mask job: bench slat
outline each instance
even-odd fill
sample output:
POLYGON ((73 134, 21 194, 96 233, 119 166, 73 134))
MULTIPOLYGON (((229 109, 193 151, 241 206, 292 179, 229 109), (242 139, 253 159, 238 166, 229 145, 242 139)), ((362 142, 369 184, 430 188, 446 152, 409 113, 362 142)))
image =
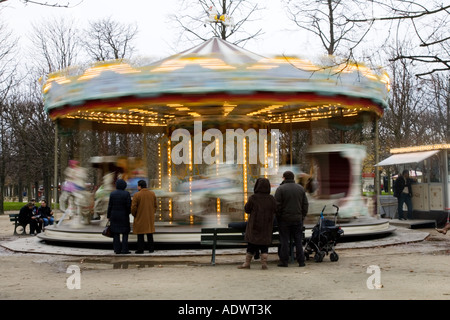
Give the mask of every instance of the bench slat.
POLYGON ((227 240, 231 240, 242 241, 244 240, 244 236, 242 235, 229 234, 227 235, 216 235, 218 236, 210 235, 202 235, 201 238, 202 242, 204 240, 214 240, 214 239, 218 241, 227 240))
POLYGON ((244 230, 232 228, 202 228, 201 231, 202 234, 206 234, 223 233, 241 233, 241 234, 246 231, 244 230))
MULTIPOLYGON (((215 233, 243 233, 246 231, 242 229, 230 228, 226 228, 220 227, 222 228, 210 227, 205 227, 207 228, 202 228, 201 231, 202 234, 215 233)), ((278 227, 273 227, 273 233, 279 232, 278 231, 278 227)))

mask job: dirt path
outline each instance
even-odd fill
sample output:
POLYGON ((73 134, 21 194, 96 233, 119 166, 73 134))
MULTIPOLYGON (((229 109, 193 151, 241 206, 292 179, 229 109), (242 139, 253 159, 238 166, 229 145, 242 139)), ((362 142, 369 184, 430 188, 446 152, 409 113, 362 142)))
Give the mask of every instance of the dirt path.
MULTIPOLYGON (((240 270, 236 268, 243 260, 245 254, 219 255, 215 266, 209 266, 210 256, 152 257, 76 257, 60 255, 14 253, 0 246, 0 299, 82 299, 91 300, 100 299, 201 300, 212 299, 249 300, 349 299, 450 299, 450 235, 444 236, 431 229, 425 229, 431 235, 422 242, 366 249, 337 249, 340 255, 339 262, 332 262, 326 257, 322 263, 308 262, 304 269, 292 264, 287 268, 278 268, 275 254, 269 255, 269 271, 260 270, 260 261, 253 261, 250 270, 240 270)), ((12 233, 12 227, 7 216, 0 216, 0 243, 17 239, 12 233)))

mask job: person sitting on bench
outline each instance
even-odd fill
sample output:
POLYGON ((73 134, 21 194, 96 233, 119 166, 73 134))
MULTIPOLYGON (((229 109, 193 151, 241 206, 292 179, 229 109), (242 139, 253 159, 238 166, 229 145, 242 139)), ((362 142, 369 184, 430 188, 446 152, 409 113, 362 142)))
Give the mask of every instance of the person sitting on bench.
POLYGON ((44 223, 44 227, 48 226, 49 225, 53 225, 54 221, 53 212, 49 206, 47 204, 46 200, 41 200, 41 205, 38 210, 38 214, 40 215, 44 223))
POLYGON ((33 206, 33 202, 29 202, 29 203, 21 208, 19 214, 19 224, 23 226, 25 231, 26 224, 30 224, 30 234, 33 235, 36 233, 40 233, 40 228, 38 222, 38 217, 33 216, 32 210, 33 206))

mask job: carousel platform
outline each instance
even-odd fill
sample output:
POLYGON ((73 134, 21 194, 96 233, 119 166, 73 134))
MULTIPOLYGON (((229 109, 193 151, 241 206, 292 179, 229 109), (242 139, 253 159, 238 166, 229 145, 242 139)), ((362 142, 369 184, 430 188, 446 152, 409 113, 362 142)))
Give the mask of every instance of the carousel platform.
POLYGON ((411 219, 405 220, 394 219, 390 220, 390 225, 404 227, 411 229, 430 228, 436 228, 437 226, 436 220, 424 219, 411 219))
MULTIPOLYGON (((37 235, 38 238, 46 243, 54 245, 63 245, 77 247, 79 246, 84 247, 112 246, 112 239, 102 235, 103 223, 95 225, 86 225, 75 228, 69 224, 55 225, 46 227, 45 231, 37 235)), ((175 245, 196 248, 200 247, 202 227, 214 227, 215 225, 187 225, 163 222, 157 222, 154 235, 155 246, 160 246, 175 245)), ((385 237, 393 233, 397 228, 389 224, 390 220, 386 219, 366 218, 359 218, 350 222, 338 223, 344 231, 344 236, 340 239, 344 242, 349 241, 358 241, 362 239, 369 239, 385 237)), ((310 237, 313 224, 306 224, 305 237, 310 237)), ((136 244, 137 238, 135 234, 130 234, 129 241, 130 245, 136 244)), ((225 225, 216 225, 222 227, 226 227, 225 225)))

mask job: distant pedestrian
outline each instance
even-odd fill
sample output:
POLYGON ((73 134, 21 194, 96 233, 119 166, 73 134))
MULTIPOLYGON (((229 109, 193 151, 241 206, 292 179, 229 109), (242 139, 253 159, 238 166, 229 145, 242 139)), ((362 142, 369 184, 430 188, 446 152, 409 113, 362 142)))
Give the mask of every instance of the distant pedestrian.
POLYGON ((290 247, 289 244, 291 238, 293 238, 296 246, 296 255, 297 261, 300 267, 305 266, 305 258, 302 245, 303 221, 308 211, 308 202, 304 188, 293 180, 295 177, 292 171, 287 171, 283 173, 283 181, 277 189, 275 194, 275 198, 277 203, 277 218, 280 240, 280 245, 279 256, 280 260, 279 267, 287 267, 288 265, 290 247))
POLYGON ((270 183, 268 179, 264 178, 258 178, 254 187, 254 194, 250 196, 244 208, 249 217, 245 232, 245 241, 248 242, 245 261, 242 265, 237 268, 242 269, 249 269, 252 257, 260 251, 261 253, 261 259, 262 269, 267 269, 268 252, 268 248, 272 241, 273 223, 276 211, 276 202, 274 197, 270 193, 270 183))
POLYGON ((121 179, 116 180, 116 190, 112 191, 109 198, 107 213, 107 217, 110 223, 111 231, 113 235, 113 249, 116 254, 129 254, 130 252, 128 246, 128 239, 130 231, 130 223, 131 203, 131 197, 128 191, 126 191, 127 183, 121 179), (122 235, 122 243, 120 240, 120 235, 122 235))
POLYGON ((138 180, 138 192, 134 194, 132 202, 131 212, 134 218, 133 227, 133 233, 137 235, 137 251, 134 253, 143 254, 145 245, 144 235, 147 235, 148 246, 147 248, 150 253, 154 252, 154 243, 153 234, 155 231, 155 214, 157 207, 156 197, 155 193, 147 188, 146 180, 138 180))

